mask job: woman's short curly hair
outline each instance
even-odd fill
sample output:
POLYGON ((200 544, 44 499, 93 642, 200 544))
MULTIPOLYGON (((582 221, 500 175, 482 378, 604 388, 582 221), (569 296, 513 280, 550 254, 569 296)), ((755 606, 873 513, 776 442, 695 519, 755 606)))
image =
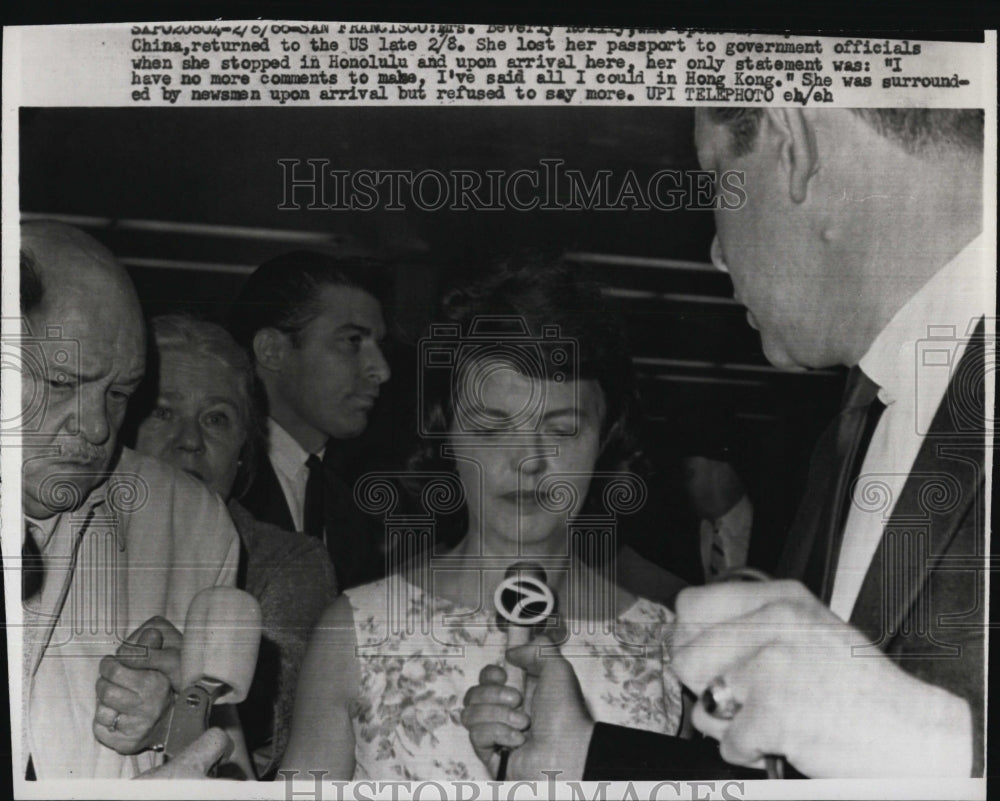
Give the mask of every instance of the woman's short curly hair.
MULTIPOLYGON (((529 341, 543 343, 555 340, 574 343, 576 380, 595 380, 602 391, 604 405, 599 454, 594 473, 643 472, 644 461, 636 432, 640 414, 631 357, 621 318, 608 302, 599 285, 581 267, 558 260, 545 260, 535 254, 525 254, 495 262, 486 277, 446 293, 436 325, 449 323, 462 341, 481 331, 485 320, 491 333, 502 338, 505 329, 511 336, 529 335, 529 341)), ((418 488, 422 471, 454 470, 453 461, 441 454, 441 436, 452 428, 455 417, 454 399, 458 383, 465 379, 462 369, 447 372, 447 377, 433 385, 425 372, 423 383, 424 413, 421 443, 409 463, 414 478, 410 489, 418 488)), ((584 511, 600 496, 603 483, 599 475, 591 485, 584 511)), ((537 362, 536 377, 551 378, 555 367, 543 358, 537 362)))
POLYGON ((254 463, 258 454, 266 449, 266 431, 262 391, 248 355, 222 326, 185 314, 160 314, 149 321, 149 332, 146 379, 130 405, 123 431, 123 441, 134 446, 139 425, 155 408, 158 392, 158 378, 161 353, 168 351, 185 351, 213 358, 233 372, 237 378, 240 422, 246 433, 232 495, 238 499, 252 483, 254 463))

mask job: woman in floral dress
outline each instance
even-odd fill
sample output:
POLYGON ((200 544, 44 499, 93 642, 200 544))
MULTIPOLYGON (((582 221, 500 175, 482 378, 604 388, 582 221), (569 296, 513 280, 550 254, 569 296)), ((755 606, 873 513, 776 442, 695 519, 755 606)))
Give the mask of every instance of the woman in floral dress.
MULTIPOLYGON (((493 595, 512 564, 527 562, 542 568, 558 603, 549 634, 573 666, 592 716, 598 720, 676 735, 680 728, 683 708, 680 685, 665 663, 672 613, 658 604, 631 595, 613 583, 615 515, 637 510, 645 496, 645 486, 632 469, 640 457, 631 431, 637 410, 631 364, 619 321, 607 308, 599 288, 565 265, 503 264, 485 280, 452 293, 444 304, 450 328, 438 328, 427 342, 423 380, 422 452, 413 461, 412 479, 427 509, 451 514, 460 521, 458 544, 438 542, 383 580, 349 590, 329 608, 314 633, 300 679, 292 734, 282 769, 327 771, 326 779, 485 780, 492 778, 475 754, 460 720, 463 697, 486 664, 503 664, 510 634, 499 622, 493 595)), ((375 480, 366 486, 373 495, 392 493, 390 487, 375 480)))

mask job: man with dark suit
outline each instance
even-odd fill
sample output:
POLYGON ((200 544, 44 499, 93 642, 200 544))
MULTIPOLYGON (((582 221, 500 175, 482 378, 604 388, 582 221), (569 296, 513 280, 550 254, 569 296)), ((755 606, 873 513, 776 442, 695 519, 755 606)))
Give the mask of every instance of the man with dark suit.
POLYGON ((381 348, 386 329, 378 296, 384 266, 370 259, 334 257, 314 252, 299 251, 279 256, 264 263, 249 277, 233 307, 230 327, 237 341, 249 352, 267 399, 268 450, 255 463, 255 478, 240 501, 259 520, 321 538, 328 548, 341 591, 379 576, 385 571, 378 524, 359 510, 353 501, 353 482, 340 444, 363 433, 382 385, 391 374, 381 348))
MULTIPOLYGON (((852 368, 842 410, 817 446, 806 493, 778 571, 785 581, 722 584, 686 590, 678 596, 676 630, 670 647, 673 669, 699 697, 693 725, 719 742, 719 754, 729 763, 762 768, 766 755, 783 755, 793 769, 809 777, 982 776, 984 756, 985 515, 986 379, 995 341, 988 315, 994 294, 992 252, 983 240, 983 113, 975 110, 705 109, 697 111, 696 138, 701 165, 711 171, 741 170, 747 197, 743 209, 717 212, 713 262, 727 270, 772 363, 794 370, 844 364, 852 368)), ((528 736, 502 723, 501 711, 515 699, 494 671, 468 694, 465 718, 475 745, 485 753, 496 744, 526 745, 510 755, 511 776, 558 768, 588 778, 678 778, 678 744, 590 722, 569 699, 574 679, 559 659, 540 659, 531 646, 511 658, 539 675, 528 736)), ((697 767, 702 778, 720 774, 707 758, 697 767)))

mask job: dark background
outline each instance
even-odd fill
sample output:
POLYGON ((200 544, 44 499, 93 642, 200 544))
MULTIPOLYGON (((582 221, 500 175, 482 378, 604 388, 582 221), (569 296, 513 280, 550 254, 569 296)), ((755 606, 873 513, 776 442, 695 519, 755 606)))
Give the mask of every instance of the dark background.
POLYGON ((21 113, 21 207, 26 216, 53 216, 84 228, 112 249, 129 268, 148 314, 183 308, 220 321, 245 276, 265 258, 300 247, 383 256, 396 262, 392 319, 394 376, 365 436, 353 445, 362 452, 381 454, 380 464, 402 464, 414 437, 415 350, 444 284, 482 268, 492 256, 525 247, 562 255, 594 271, 625 316, 648 419, 644 442, 654 464, 653 503, 625 529, 636 548, 669 568, 677 553, 676 541, 694 536, 677 492, 676 456, 683 453, 727 454, 747 484, 756 509, 752 563, 770 570, 801 489, 812 444, 835 410, 842 380, 839 370, 790 375, 770 368, 726 277, 707 264, 714 227, 711 211, 696 209, 669 211, 396 211, 280 210, 284 188, 279 159, 328 159, 336 169, 536 170, 540 159, 556 157, 588 178, 601 168, 613 171, 612 187, 631 169, 641 180, 658 169, 696 170, 691 109, 549 108, 340 108, 334 109, 23 109, 21 113))

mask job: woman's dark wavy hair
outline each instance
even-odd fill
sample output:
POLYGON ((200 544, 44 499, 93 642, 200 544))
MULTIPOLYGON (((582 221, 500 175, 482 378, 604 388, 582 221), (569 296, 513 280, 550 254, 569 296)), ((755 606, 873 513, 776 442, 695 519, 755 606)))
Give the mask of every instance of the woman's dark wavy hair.
MULTIPOLYGON (((534 338, 541 339, 543 327, 557 326, 559 339, 574 341, 577 361, 576 379, 596 381, 602 391, 605 409, 601 427, 600 453, 594 469, 595 474, 628 472, 646 473, 646 462, 638 443, 636 429, 641 417, 630 352, 620 316, 607 301, 598 285, 581 266, 546 259, 534 254, 525 254, 495 262, 486 277, 446 293, 436 322, 457 325, 460 338, 469 337, 478 318, 503 318, 515 329, 519 324, 534 338)), ((431 435, 450 431, 454 418, 453 397, 459 376, 454 370, 447 379, 432 387, 423 382, 426 411, 421 429, 426 433, 409 462, 412 478, 407 488, 419 493, 421 472, 454 470, 454 461, 441 455, 441 439, 431 435)), ((581 512, 596 511, 606 482, 597 476, 592 482, 581 512)), ((447 525, 449 539, 463 536, 467 522, 464 509, 447 525)))

